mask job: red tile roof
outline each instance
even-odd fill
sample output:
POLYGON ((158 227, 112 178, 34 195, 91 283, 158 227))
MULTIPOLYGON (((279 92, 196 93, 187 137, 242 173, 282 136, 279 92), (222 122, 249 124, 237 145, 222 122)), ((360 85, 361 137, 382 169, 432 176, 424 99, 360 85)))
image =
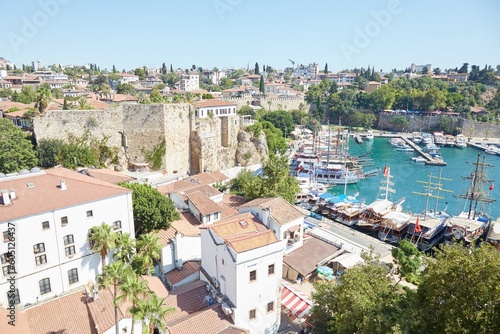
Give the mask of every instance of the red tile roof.
MULTIPOLYGON (((115 315, 114 298, 112 293, 109 288, 107 289, 99 290, 99 298, 95 300, 91 300, 87 302, 88 310, 95 324, 95 328, 97 329, 98 333, 103 333, 108 330, 114 327, 115 323, 115 315)), ((128 312, 126 312, 131 306, 131 302, 126 301, 121 303, 118 311, 118 321, 124 318, 124 315, 128 312)), ((81 332, 75 331, 76 334, 81 332)), ((71 314, 74 319, 74 314, 71 314)), ((130 315, 126 316, 130 318, 130 315)))
POLYGON ((87 175, 96 179, 97 179, 114 184, 117 184, 123 182, 129 182, 135 179, 125 175, 116 171, 109 169, 86 169, 79 172, 82 174, 87 175))
POLYGON ((180 270, 176 268, 165 274, 165 278, 168 283, 172 285, 176 284, 200 270, 201 262, 199 261, 188 261, 184 263, 183 262, 182 269, 180 269, 180 270))
POLYGON ((9 318, 10 314, 9 311, 2 306, 0 309, 0 333, 5 334, 32 334, 29 324, 28 318, 25 311, 16 310, 14 326, 7 323, 13 319, 9 318))
POLYGON ((168 307, 174 307, 175 311, 168 313, 165 318, 167 325, 180 318, 184 317, 209 305, 205 297, 209 295, 206 286, 207 283, 200 280, 194 282, 183 285, 171 291, 169 296, 164 300, 164 305, 168 307))
MULTIPOLYGON (((173 334, 213 333, 217 333, 230 327, 232 324, 231 318, 225 315, 223 312, 220 304, 214 304, 202 310, 173 322, 167 323, 167 329, 168 333, 173 334)), ((234 333, 246 333, 239 330, 239 332, 231 332, 234 333)))
POLYGON ((220 212, 222 208, 218 204, 213 201, 206 195, 199 191, 198 191, 187 194, 187 197, 192 204, 196 207, 201 214, 205 216, 213 213, 220 212))
POLYGON ((279 225, 283 225, 291 221, 299 218, 303 218, 304 214, 294 206, 284 200, 280 197, 276 197, 272 198, 258 198, 244 204, 239 207, 243 208, 258 207, 262 209, 266 207, 269 207, 271 211, 271 216, 279 225))
POLYGON ((189 179, 194 180, 200 184, 205 185, 209 185, 218 182, 224 181, 228 179, 228 176, 227 176, 221 172, 217 171, 213 172, 207 172, 194 175, 189 178, 189 179))
POLYGON ((165 298, 169 296, 168 290, 167 289, 159 277, 155 276, 149 276, 143 275, 145 276, 141 276, 141 278, 147 281, 147 284, 150 291, 154 293, 157 297, 161 298, 165 298))
POLYGON ((181 180, 158 187, 157 190, 161 193, 165 195, 167 195, 174 192, 181 191, 199 186, 197 183, 191 182, 186 179, 182 180, 181 180))
POLYGON ((0 221, 5 221, 27 216, 51 211, 93 201, 126 194, 132 191, 100 180, 92 178, 64 168, 55 168, 44 171, 45 173, 16 177, 12 179, 4 180, 0 179, 0 189, 14 189, 16 193, 16 197, 9 206, 0 206, 0 221), (59 185, 61 180, 65 181, 67 189, 62 191, 59 185), (33 182, 34 187, 28 188, 27 183, 33 182))
POLYGON ((32 334, 62 333, 97 334, 96 324, 88 313, 86 302, 86 296, 85 291, 79 291, 57 299, 39 305, 27 310, 26 314, 29 320, 29 324, 32 334))

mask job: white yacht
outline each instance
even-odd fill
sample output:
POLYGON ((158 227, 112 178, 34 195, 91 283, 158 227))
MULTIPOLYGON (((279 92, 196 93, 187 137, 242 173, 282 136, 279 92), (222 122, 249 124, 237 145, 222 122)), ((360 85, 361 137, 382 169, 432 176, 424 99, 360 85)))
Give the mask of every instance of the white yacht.
POLYGON ((462 148, 468 147, 467 146, 466 139, 464 135, 462 134, 458 134, 455 139, 455 147, 462 148))
POLYGON ((369 129, 366 133, 365 138, 367 140, 373 140, 374 136, 372 131, 370 130, 369 129))

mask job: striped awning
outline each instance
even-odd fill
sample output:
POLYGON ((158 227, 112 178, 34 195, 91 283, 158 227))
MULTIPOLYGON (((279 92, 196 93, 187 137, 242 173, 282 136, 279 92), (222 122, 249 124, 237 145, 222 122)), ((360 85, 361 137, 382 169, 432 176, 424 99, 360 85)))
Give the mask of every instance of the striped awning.
POLYGON ((295 289, 289 284, 285 282, 282 282, 281 297, 282 305, 293 313, 297 318, 301 318, 307 314, 308 314, 313 305, 313 302, 306 295, 295 289))

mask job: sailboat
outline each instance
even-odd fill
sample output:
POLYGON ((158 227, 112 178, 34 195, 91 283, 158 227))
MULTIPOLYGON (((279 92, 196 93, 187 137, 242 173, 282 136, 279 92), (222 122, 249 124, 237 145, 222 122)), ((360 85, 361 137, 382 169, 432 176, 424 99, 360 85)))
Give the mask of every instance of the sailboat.
POLYGON ((444 197, 440 196, 440 192, 453 192, 443 188, 442 181, 452 181, 451 179, 443 178, 441 169, 438 177, 429 173, 428 181, 423 181, 417 180, 417 182, 425 184, 424 188, 426 189, 426 193, 418 192, 414 192, 412 193, 426 197, 426 201, 425 210, 420 214, 412 217, 409 224, 406 237, 409 241, 416 245, 419 250, 424 251, 428 251, 435 247, 438 244, 443 241, 447 224, 450 217, 445 211, 438 211, 438 205, 439 199, 444 199, 444 197), (435 198, 435 204, 434 209, 429 209, 429 202, 430 198, 435 198))
POLYGON ((463 178, 471 181, 469 189, 463 194, 454 197, 466 200, 464 211, 457 216, 452 217, 447 227, 445 237, 446 242, 450 243, 454 240, 459 241, 463 241, 467 246, 475 242, 480 238, 485 236, 491 222, 491 218, 484 211, 484 205, 496 202, 485 189, 485 184, 490 184, 489 191, 493 190, 493 181, 487 177, 485 169, 494 166, 487 163, 484 155, 482 160, 479 153, 476 162, 472 163, 475 167, 469 176, 463 178))
POLYGON ((374 232, 378 231, 382 222, 387 214, 391 212, 401 212, 402 208, 401 206, 405 199, 404 198, 394 203, 388 199, 388 193, 395 193, 395 190, 390 187, 395 184, 389 180, 391 178, 389 165, 384 167, 384 175, 385 177, 379 190, 385 193, 384 198, 376 200, 370 204, 360 216, 357 226, 362 229, 365 229, 374 232))

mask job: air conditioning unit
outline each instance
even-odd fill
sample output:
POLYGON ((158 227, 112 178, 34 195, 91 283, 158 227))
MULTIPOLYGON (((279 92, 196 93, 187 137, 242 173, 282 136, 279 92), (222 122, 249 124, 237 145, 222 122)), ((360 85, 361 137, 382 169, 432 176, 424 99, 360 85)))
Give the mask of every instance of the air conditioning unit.
POLYGON ((214 276, 213 275, 212 279, 214 283, 215 288, 219 288, 219 283, 218 279, 214 276))
POLYGON ((231 315, 233 311, 232 310, 226 303, 222 303, 221 307, 223 312, 224 312, 224 314, 229 316, 230 315, 231 315))

